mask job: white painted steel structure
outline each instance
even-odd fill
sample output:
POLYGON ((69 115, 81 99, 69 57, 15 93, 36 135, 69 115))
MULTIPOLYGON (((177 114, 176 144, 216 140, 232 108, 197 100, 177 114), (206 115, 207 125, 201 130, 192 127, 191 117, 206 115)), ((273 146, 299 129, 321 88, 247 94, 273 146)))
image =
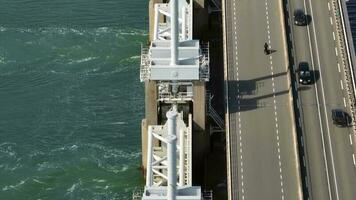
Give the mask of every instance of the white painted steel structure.
POLYGON ((178 113, 177 104, 185 104, 193 100, 193 81, 209 81, 209 46, 192 39, 193 0, 170 0, 170 3, 158 3, 154 5, 155 12, 154 19, 154 33, 153 40, 148 48, 142 47, 141 52, 141 58, 140 77, 141 81, 156 81, 158 94, 157 101, 171 104, 172 108, 167 113, 167 122, 163 125, 152 125, 148 127, 146 184, 142 196, 143 200, 177 200, 181 199, 188 200, 203 200, 201 188, 196 186, 192 186, 192 115, 188 114, 187 126, 183 119, 183 112, 178 113))

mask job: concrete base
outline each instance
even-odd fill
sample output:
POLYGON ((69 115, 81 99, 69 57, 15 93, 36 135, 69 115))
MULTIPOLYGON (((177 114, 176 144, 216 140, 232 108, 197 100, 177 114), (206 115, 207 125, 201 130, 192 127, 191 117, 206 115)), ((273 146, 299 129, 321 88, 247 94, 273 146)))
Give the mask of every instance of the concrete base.
POLYGON ((206 93, 205 84, 206 83, 197 81, 193 83, 193 95, 194 93, 193 101, 193 124, 194 122, 193 129, 195 131, 204 131, 206 128, 206 98, 206 93))
POLYGON ((148 126, 151 125, 157 125, 157 115, 158 117, 157 108, 157 99, 156 101, 157 95, 157 87, 155 82, 151 81, 146 81, 145 84, 145 119, 142 120, 141 129, 141 137, 142 141, 141 145, 142 149, 142 170, 145 172, 147 164, 147 134, 148 126))

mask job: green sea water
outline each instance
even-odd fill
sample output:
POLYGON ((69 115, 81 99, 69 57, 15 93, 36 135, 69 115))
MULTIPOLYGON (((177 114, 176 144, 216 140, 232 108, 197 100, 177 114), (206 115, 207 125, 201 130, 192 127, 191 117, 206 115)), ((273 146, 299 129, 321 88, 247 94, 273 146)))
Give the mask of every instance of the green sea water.
POLYGON ((140 122, 143 116, 144 104, 144 96, 143 85, 139 81, 140 44, 147 40, 147 0, 0 0, 0 200, 65 199, 116 199, 120 200, 131 199, 131 194, 134 188, 142 184, 141 173, 139 169, 141 152, 140 145, 140 122))

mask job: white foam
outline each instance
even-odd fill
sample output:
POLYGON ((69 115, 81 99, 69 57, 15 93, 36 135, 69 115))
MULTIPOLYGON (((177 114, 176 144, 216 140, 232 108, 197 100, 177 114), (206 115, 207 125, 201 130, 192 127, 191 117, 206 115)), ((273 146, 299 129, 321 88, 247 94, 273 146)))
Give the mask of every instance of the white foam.
POLYGON ((9 185, 2 188, 3 191, 12 190, 18 190, 18 186, 19 187, 25 183, 27 179, 25 180, 21 180, 18 184, 14 185, 9 185))
POLYGON ((107 181, 104 179, 92 179, 92 181, 100 183, 103 183, 107 181))
POLYGON ((5 58, 2 56, 0 56, 0 64, 7 64, 5 62, 5 58))
POLYGON ((134 55, 136 56, 131 56, 130 59, 139 59, 140 57, 140 55, 134 55))
POLYGON ((81 187, 79 186, 83 183, 82 182, 80 178, 78 182, 73 184, 70 188, 67 189, 67 194, 73 193, 78 187, 81 187))
POLYGON ((46 183, 34 178, 32 180, 37 183, 43 184, 47 184, 46 183))
POLYGON ((7 28, 3 27, 0 26, 0 32, 3 32, 9 30, 7 28))
POLYGON ((121 121, 117 122, 113 122, 108 124, 115 125, 124 125, 128 124, 128 122, 124 122, 121 121))
POLYGON ((90 61, 99 58, 97 57, 87 57, 85 58, 76 60, 72 60, 67 64, 76 64, 90 61))

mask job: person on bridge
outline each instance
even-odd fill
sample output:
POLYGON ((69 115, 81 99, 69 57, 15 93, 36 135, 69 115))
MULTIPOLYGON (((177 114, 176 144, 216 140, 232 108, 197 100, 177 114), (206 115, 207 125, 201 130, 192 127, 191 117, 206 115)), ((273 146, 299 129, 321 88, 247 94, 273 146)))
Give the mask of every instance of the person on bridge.
POLYGON ((269 47, 267 43, 265 41, 264 48, 264 52, 267 56, 269 53, 269 47))

